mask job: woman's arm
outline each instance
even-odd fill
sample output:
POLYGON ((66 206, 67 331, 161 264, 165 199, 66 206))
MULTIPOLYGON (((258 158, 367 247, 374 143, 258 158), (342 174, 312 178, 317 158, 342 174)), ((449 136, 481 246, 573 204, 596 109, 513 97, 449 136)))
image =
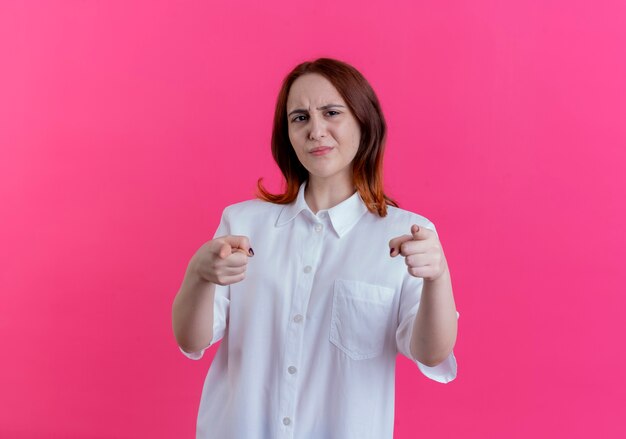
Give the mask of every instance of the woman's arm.
POLYGON ((410 343, 410 353, 413 358, 426 366, 433 367, 444 361, 452 351, 457 335, 457 315, 455 306, 449 268, 433 223, 430 228, 420 227, 416 224, 411 225, 411 235, 404 235, 393 238, 389 243, 390 249, 390 256, 394 257, 400 254, 405 257, 405 262, 410 275, 423 279, 423 285, 418 310, 413 325, 410 343))
POLYGON ((254 255, 247 236, 238 236, 226 235, 214 239, 202 245, 190 260, 182 285, 173 303, 172 318, 174 334, 179 345, 184 351, 190 353, 199 351, 209 346, 213 338, 214 311, 215 293, 217 284, 224 286, 242 281, 245 277, 248 258, 254 255))
POLYGON ((209 346, 213 336, 213 331, 215 284, 202 279, 196 267, 196 260, 192 258, 187 268, 182 285, 173 302, 172 315, 173 331, 178 344, 184 351, 189 353, 198 351, 209 346))
POLYGON ((433 280, 424 279, 424 281, 420 303, 414 323, 411 341, 411 355, 421 363, 427 366, 432 367, 444 361, 452 351, 457 337, 457 314, 452 289, 450 273, 447 267, 441 276, 433 280))

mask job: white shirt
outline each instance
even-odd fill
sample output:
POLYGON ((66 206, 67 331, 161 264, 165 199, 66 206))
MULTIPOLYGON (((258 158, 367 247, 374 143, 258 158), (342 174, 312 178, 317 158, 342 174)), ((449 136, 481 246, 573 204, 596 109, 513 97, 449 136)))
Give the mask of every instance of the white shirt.
MULTIPOLYGON (((387 217, 382 218, 368 211, 358 192, 336 206, 313 214, 304 198, 305 181, 300 187, 297 199, 289 205, 280 205, 255 199, 226 206, 214 237, 229 235, 247 235, 255 255, 249 258, 245 280, 228 286, 216 285, 212 344, 222 340, 204 383, 197 421, 197 439, 270 439, 285 438, 308 439, 391 439, 393 435, 395 363, 398 351, 411 359, 426 377, 445 384, 456 377, 457 367, 453 352, 442 364, 430 368, 411 358, 409 345, 424 280, 409 274, 403 257, 389 257, 389 239, 409 233, 413 223, 436 231, 432 222, 420 215, 389 205, 387 217)), ((205 351, 187 353, 179 349, 191 359, 200 359, 205 351)))

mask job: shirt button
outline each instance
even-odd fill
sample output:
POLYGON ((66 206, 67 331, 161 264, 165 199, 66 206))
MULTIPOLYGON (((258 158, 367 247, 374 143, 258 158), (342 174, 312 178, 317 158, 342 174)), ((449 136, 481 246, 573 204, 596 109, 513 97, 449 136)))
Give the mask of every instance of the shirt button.
POLYGON ((293 320, 294 322, 298 323, 302 322, 304 318, 303 317, 303 316, 299 314, 295 316, 293 320))
POLYGON ((318 232, 322 231, 323 227, 321 224, 316 224, 314 228, 316 232, 318 232))
POLYGON ((293 366, 290 366, 288 369, 289 374, 295 374, 297 372, 297 368, 293 366))
POLYGON ((308 266, 304 267, 304 272, 306 273, 310 273, 312 269, 312 267, 307 265, 308 266))
POLYGON ((292 420, 288 417, 284 417, 283 420, 283 424, 286 425, 290 425, 291 421, 292 420))

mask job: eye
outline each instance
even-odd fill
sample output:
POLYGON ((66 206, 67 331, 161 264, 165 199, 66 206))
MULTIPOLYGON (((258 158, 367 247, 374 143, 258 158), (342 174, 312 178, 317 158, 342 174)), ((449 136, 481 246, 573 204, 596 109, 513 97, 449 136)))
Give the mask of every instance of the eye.
POLYGON ((328 114, 333 113, 337 114, 337 115, 341 113, 333 110, 330 110, 328 113, 328 114))
POLYGON ((292 122, 300 122, 299 118, 303 117, 307 117, 303 115, 299 115, 295 117, 292 120, 292 122))

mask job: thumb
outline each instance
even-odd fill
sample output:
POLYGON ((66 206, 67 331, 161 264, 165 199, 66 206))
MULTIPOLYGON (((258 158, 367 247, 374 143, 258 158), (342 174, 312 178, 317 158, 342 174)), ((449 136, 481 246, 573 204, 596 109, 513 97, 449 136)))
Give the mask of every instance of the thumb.
POLYGON ((220 259, 224 259, 231 255, 232 251, 232 247, 226 242, 225 242, 220 245, 220 247, 218 253, 218 255, 220 259))
POLYGON ((424 237, 422 233, 420 233, 422 229, 418 226, 415 224, 414 223, 411 227, 411 233, 413 237, 413 239, 417 240, 424 239, 424 237))

